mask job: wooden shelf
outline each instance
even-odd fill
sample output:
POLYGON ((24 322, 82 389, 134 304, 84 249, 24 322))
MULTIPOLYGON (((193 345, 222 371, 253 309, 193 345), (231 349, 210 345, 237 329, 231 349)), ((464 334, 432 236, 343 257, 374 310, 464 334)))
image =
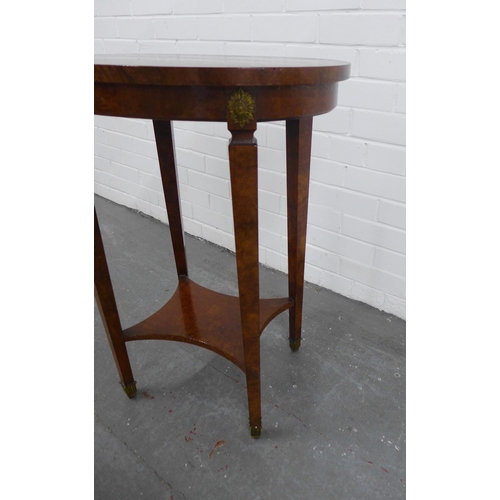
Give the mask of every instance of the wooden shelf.
MULTIPOLYGON (((219 293, 201 286, 186 277, 180 277, 178 286, 174 294, 165 305, 152 315, 139 323, 123 331, 125 342, 145 339, 170 340, 189 343, 212 350, 235 364, 245 372, 245 366, 243 346, 243 338, 241 326, 239 297, 219 293)), ((282 312, 292 307, 294 303, 291 298, 278 298, 276 299, 260 299, 260 330, 261 334, 272 319, 282 312)))

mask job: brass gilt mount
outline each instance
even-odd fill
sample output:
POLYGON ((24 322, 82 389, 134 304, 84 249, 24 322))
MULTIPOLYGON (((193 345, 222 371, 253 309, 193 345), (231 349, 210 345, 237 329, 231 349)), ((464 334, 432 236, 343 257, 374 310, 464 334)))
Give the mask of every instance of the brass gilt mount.
POLYGON ((295 352, 299 350, 301 343, 301 339, 294 340, 290 339, 289 342, 290 342, 290 346, 293 352, 295 352))
POLYGON ((254 118, 254 111, 255 105, 252 96, 247 92, 242 89, 234 91, 229 100, 228 106, 230 117, 236 124, 242 128, 254 118))
POLYGON ((135 396, 137 392, 136 383, 135 381, 129 385, 125 386, 122 382, 121 384, 125 392, 129 398, 131 398, 135 396))
POLYGON ((262 428, 262 425, 258 425, 260 426, 250 426, 251 436, 254 439, 256 439, 260 437, 262 428))

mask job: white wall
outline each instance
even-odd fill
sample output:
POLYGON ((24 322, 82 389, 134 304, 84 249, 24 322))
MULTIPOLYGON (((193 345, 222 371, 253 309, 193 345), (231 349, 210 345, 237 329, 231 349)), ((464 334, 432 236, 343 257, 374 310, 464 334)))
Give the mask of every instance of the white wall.
MULTIPOLYGON (((401 317, 405 314, 405 0, 95 0, 95 53, 223 54, 325 58, 346 60, 351 63, 351 79, 339 84, 338 107, 332 112, 315 118, 312 152, 310 202, 306 262, 306 280, 401 317)), ((224 123, 174 122, 185 231, 234 250, 227 149, 229 134, 224 123)), ((102 196, 165 221, 166 217, 152 128, 149 121, 95 117, 95 192, 102 196)), ((283 122, 259 124, 256 135, 259 146, 260 259, 262 263, 286 272, 285 134, 283 122)))

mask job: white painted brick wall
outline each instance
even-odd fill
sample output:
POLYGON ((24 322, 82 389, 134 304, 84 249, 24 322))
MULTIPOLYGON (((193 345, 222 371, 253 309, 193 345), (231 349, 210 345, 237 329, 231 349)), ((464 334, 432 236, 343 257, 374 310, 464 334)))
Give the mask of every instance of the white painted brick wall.
MULTIPOLYGON (((315 118, 312 151, 310 202, 305 279, 405 318, 405 73, 405 0, 153 0, 95 0, 95 49, 96 53, 119 53, 211 54, 325 58, 346 60, 351 63, 351 78, 339 85, 338 107, 332 112, 315 118)), ((184 225, 187 232, 234 250, 227 144, 230 136, 225 124, 175 122, 175 136, 184 225)), ((98 194, 167 222, 152 126, 150 121, 95 117, 95 189, 98 194)), ((287 258, 285 151, 285 130, 282 121, 258 125, 259 168, 260 260, 267 265, 286 272, 287 258)))

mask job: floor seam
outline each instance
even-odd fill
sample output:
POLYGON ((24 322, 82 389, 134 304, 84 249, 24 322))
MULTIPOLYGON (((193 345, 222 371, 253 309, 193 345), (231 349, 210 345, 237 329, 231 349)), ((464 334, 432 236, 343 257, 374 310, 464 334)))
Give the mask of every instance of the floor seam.
POLYGON ((116 440, 124 445, 128 451, 129 451, 143 463, 148 469, 154 473, 163 484, 169 488, 169 493, 173 493, 174 491, 183 495, 184 500, 186 499, 185 495, 180 491, 176 489, 158 473, 156 469, 140 454, 129 446, 128 443, 119 438, 111 428, 102 421, 97 412, 94 412, 95 416, 97 420, 116 440))

